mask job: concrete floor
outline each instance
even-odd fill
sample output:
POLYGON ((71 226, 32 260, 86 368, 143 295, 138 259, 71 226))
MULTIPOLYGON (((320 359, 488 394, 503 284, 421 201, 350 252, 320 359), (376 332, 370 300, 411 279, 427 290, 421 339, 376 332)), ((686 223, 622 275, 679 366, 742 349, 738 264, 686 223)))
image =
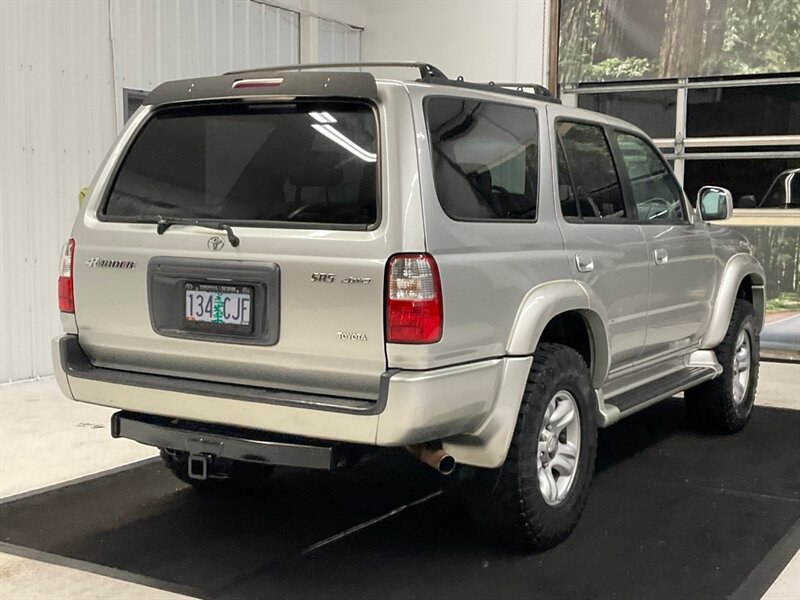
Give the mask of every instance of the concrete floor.
MULTIPOLYGON (((107 423, 112 410, 69 402, 63 398, 51 378, 39 381, 0 386, 0 496, 4 499, 45 487, 98 473, 155 456, 152 449, 127 441, 110 439, 107 423)), ((0 553, 0 599, 5 600, 32 598, 177 598, 181 596, 114 578, 114 572, 90 573, 85 570, 86 565, 58 566, 29 558, 0 553)), ((800 364, 763 363, 757 404, 800 410, 800 364)), ((771 600, 800 598, 800 551, 763 597, 771 600)))

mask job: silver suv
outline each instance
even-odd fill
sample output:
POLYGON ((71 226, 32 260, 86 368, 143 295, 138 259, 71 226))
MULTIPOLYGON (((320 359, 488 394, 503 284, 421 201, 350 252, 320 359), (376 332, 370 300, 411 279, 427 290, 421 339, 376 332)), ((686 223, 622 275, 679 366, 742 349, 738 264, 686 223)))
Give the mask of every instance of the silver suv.
POLYGON ((249 470, 265 475, 274 465, 342 469, 376 446, 405 448, 452 479, 484 528, 510 545, 531 550, 551 547, 570 534, 587 500, 599 429, 684 390, 689 416, 721 432, 742 429, 753 407, 764 304, 764 273, 743 236, 707 223, 731 215, 731 194, 722 188, 704 187, 693 209, 664 159, 644 133, 624 121, 562 105, 541 86, 513 89, 448 79, 432 65, 414 63, 417 80, 377 79, 370 73, 294 66, 165 83, 154 90, 130 121, 101 167, 62 256, 59 301, 65 334, 54 341, 56 376, 63 392, 75 400, 113 407, 112 434, 157 447, 174 474, 197 487, 229 485, 249 470))

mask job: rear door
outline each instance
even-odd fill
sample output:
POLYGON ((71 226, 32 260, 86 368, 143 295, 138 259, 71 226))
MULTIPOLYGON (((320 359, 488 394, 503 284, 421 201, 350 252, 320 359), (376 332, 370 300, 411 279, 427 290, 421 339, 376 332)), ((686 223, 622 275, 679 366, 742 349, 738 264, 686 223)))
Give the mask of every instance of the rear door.
POLYGON ((383 277, 387 257, 403 249, 389 224, 399 220, 387 210, 379 182, 383 166, 378 114, 385 109, 363 101, 298 100, 294 101, 205 103, 155 109, 134 137, 111 180, 75 228, 75 301, 80 343, 97 366, 367 399, 376 398, 385 363, 383 331, 383 277))
POLYGON ((611 374, 631 365, 641 352, 645 341, 649 285, 649 269, 647 253, 641 228, 632 217, 630 208, 625 201, 620 177, 616 170, 611 147, 603 125, 563 117, 555 120, 555 136, 562 235, 575 280, 583 283, 592 292, 607 326, 611 349, 609 367, 611 374))

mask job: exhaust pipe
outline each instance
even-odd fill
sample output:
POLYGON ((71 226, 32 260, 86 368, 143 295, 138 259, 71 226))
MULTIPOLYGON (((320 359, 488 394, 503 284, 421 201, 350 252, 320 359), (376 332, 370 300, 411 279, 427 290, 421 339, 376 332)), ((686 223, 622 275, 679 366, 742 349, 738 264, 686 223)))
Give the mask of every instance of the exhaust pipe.
POLYGON ((455 459, 440 447, 435 447, 428 444, 423 443, 406 446, 408 451, 422 462, 433 468, 443 475, 450 475, 455 469, 456 463, 455 459))

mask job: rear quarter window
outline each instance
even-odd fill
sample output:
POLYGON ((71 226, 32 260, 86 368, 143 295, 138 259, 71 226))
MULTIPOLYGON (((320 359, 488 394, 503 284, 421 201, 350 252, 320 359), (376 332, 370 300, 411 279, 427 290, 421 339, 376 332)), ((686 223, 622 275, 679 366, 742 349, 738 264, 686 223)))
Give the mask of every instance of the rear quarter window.
POLYGON ((266 105, 208 106, 160 110, 153 115, 138 134, 122 162, 100 215, 106 220, 156 220, 157 216, 205 219, 244 224, 278 224, 285 226, 308 224, 365 228, 376 224, 378 219, 377 176, 377 124, 374 111, 366 104, 298 103, 290 105, 266 105))
POLYGON ((477 221, 531 221, 536 220, 538 180, 538 136, 537 111, 532 108, 452 97, 436 96, 425 99, 425 110, 431 149, 435 188, 440 203, 445 213, 454 220, 477 221))

